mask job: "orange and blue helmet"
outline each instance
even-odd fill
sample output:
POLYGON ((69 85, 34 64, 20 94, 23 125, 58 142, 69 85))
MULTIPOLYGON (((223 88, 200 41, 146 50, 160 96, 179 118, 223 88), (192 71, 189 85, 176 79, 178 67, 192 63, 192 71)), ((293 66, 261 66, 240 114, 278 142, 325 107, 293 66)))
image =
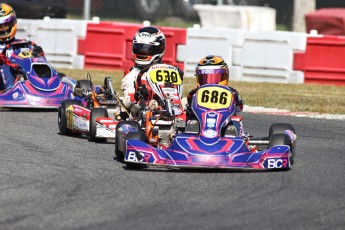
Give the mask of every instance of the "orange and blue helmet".
POLYGON ((195 71, 196 69, 196 76, 197 82, 200 86, 206 84, 218 84, 226 86, 228 85, 229 75, 229 69, 227 64, 221 56, 209 55, 200 60, 197 65, 195 71))
POLYGON ((0 42, 5 42, 10 40, 14 38, 16 33, 17 25, 16 15, 15 12, 12 7, 7 4, 1 3, 0 6, 0 42))

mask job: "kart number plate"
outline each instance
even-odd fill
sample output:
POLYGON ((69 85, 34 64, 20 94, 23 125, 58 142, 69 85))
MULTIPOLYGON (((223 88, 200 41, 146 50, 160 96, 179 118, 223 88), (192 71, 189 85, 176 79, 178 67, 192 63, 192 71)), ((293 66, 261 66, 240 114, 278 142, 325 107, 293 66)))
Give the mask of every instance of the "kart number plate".
POLYGON ((150 78, 153 83, 164 83, 168 82, 176 85, 180 85, 182 84, 182 80, 180 75, 176 68, 177 67, 169 66, 173 68, 165 68, 168 66, 162 66, 162 68, 158 68, 150 69, 148 73, 150 78))
POLYGON ((208 109, 225 109, 229 107, 230 107, 233 95, 230 90, 218 87, 204 87, 206 88, 201 88, 197 93, 197 103, 198 105, 208 109))

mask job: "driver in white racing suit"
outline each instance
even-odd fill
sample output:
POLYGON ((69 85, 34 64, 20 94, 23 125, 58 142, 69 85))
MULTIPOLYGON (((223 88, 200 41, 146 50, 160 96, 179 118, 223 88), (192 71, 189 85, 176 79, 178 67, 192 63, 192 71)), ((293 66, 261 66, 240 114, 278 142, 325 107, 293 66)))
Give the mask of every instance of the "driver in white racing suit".
MULTIPOLYGON (((123 80, 122 81, 121 89, 123 90, 123 103, 126 108, 129 109, 138 102, 139 97, 143 97, 146 101, 149 93, 146 87, 139 88, 136 84, 137 78, 142 76, 152 65, 157 64, 161 64, 163 56, 165 52, 166 42, 165 36, 162 31, 155 27, 144 27, 139 29, 134 36, 132 46, 132 52, 135 64, 130 69, 125 71, 123 80)), ((145 85, 146 83, 146 79, 141 79, 141 83, 145 85)), ((178 70, 181 72, 181 76, 183 76, 183 70, 178 70)))

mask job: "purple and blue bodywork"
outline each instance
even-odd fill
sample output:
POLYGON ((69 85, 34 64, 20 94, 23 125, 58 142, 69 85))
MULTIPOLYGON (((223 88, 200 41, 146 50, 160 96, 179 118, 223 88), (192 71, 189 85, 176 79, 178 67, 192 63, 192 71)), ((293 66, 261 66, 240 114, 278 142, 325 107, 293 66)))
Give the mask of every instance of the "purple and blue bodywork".
MULTIPOLYGON (((193 98, 192 108, 199 122, 199 134, 183 133, 177 135, 166 149, 159 149, 139 140, 126 140, 126 147, 125 162, 131 164, 142 164, 147 165, 162 166, 170 168, 207 168, 255 170, 278 169, 290 169, 290 146, 286 145, 279 145, 268 148, 262 151, 254 150, 249 149, 245 138, 240 136, 221 136, 221 128, 228 123, 230 117, 235 113, 235 103, 231 93, 228 88, 220 85, 203 85, 197 92, 193 98), (228 99, 223 98, 223 103, 216 109, 217 103, 213 103, 207 102, 207 98, 214 92, 218 92, 228 99), (231 102, 225 101, 231 99, 231 102), (202 98, 206 96, 206 100, 202 98)), ((218 93, 213 93, 214 96, 218 93)))
POLYGON ((24 78, 16 81, 12 88, 0 93, 0 107, 23 108, 58 108, 62 101, 68 99, 74 99, 73 91, 76 83, 74 79, 67 77, 60 77, 58 73, 47 61, 44 56, 35 57, 30 54, 25 57, 22 56, 20 50, 13 52, 10 58, 11 63, 19 65, 18 66, 24 78))

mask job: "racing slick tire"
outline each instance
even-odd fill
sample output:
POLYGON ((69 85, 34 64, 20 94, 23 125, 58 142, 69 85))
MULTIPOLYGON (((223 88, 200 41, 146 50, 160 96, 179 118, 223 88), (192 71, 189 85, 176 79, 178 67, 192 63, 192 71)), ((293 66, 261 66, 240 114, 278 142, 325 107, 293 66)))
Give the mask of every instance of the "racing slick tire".
MULTIPOLYGON (((148 143, 148 139, 145 132, 144 131, 141 131, 137 132, 131 132, 127 134, 126 139, 127 140, 138 140, 142 141, 146 143, 148 143)), ((140 169, 144 168, 144 165, 136 163, 126 162, 127 169, 140 169)))
POLYGON ((89 140, 95 142, 105 142, 106 140, 106 138, 96 138, 97 126, 96 122, 96 118, 101 117, 108 117, 108 113, 106 109, 104 108, 95 108, 90 111, 90 115, 89 134, 89 140))
POLYGON ((74 88, 80 88, 84 90, 84 91, 88 91, 88 90, 92 89, 92 85, 91 81, 87 80, 78 80, 76 83, 76 87, 74 88))
MULTIPOLYGON (((277 134, 283 134, 285 130, 289 130, 293 131, 294 134, 296 134, 296 132, 294 128, 291 124, 283 123, 275 123, 270 126, 269 133, 269 137, 270 139, 272 135, 277 134)), ((290 145, 289 143, 291 153, 292 153, 291 160, 292 164, 295 156, 296 142, 294 140, 292 144, 290 140, 290 145)))
POLYGON ((60 134, 65 135, 71 135, 73 132, 69 129, 67 128, 67 124, 66 109, 71 105, 77 105, 82 106, 82 104, 80 101, 76 100, 65 100, 63 101, 62 101, 58 111, 58 125, 60 133, 60 134))
POLYGON ((141 128, 139 123, 135 121, 119 121, 116 127, 115 150, 115 155, 118 161, 123 162, 124 162, 124 153, 123 153, 125 150, 125 140, 122 140, 122 137, 120 128, 125 124, 130 125, 137 129, 139 131, 141 131, 141 128))
POLYGON ((270 126, 269 133, 269 137, 270 137, 274 134, 278 134, 282 133, 286 130, 290 130, 294 132, 295 134, 295 130, 294 128, 291 124, 283 123, 275 123, 270 126))

